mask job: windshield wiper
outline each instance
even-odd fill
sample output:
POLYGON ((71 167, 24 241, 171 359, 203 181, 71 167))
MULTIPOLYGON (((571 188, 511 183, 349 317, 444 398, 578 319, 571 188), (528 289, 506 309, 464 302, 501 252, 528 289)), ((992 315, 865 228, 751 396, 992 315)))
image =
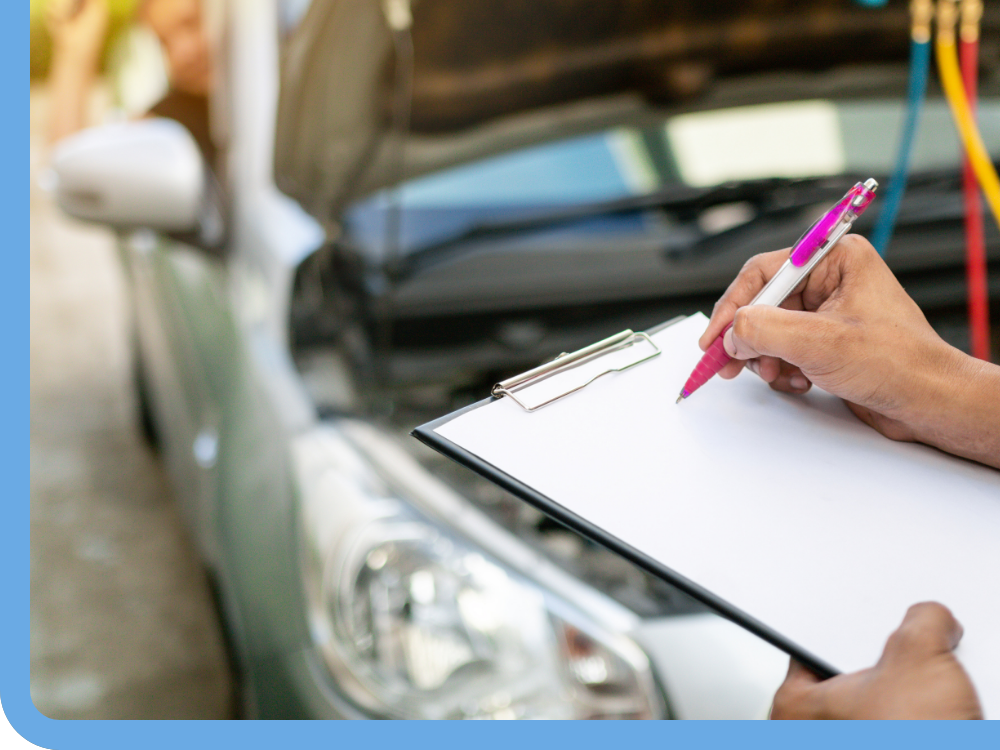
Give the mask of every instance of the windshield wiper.
MULTIPOLYGON (((694 222, 705 209, 732 203, 749 203, 754 208, 750 219, 722 231, 706 233, 684 250, 672 249, 667 253, 674 259, 692 256, 705 257, 762 221, 780 222, 789 217, 797 217, 801 211, 839 197, 857 182, 873 176, 882 181, 886 175, 865 174, 810 178, 773 178, 724 183, 710 187, 673 186, 648 194, 603 202, 574 205, 552 211, 539 211, 501 219, 480 221, 442 241, 423 245, 378 269, 392 284, 403 282, 445 261, 477 249, 480 242, 568 226, 594 218, 633 214, 654 210, 671 213, 682 221, 694 222)), ((960 173, 955 169, 938 169, 911 174, 898 225, 951 220, 961 216, 961 203, 942 199, 960 190, 960 173)))
POLYGON ((702 211, 717 205, 743 202, 753 204, 755 217, 798 211, 841 195, 864 176, 837 176, 816 178, 775 178, 725 183, 710 187, 673 186, 647 194, 608 201, 571 206, 555 210, 528 214, 509 219, 481 221, 442 241, 422 246, 386 265, 382 270, 393 283, 404 281, 475 246, 475 241, 494 239, 558 228, 590 219, 660 210, 694 218, 702 211))

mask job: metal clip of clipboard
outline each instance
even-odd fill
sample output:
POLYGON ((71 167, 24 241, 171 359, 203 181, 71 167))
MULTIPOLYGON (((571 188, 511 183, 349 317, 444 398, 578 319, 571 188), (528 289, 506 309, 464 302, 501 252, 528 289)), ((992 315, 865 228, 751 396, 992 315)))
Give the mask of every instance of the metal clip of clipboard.
POLYGON ((550 362, 496 384, 492 390, 492 395, 497 398, 508 396, 523 409, 528 412, 532 412, 585 388, 598 379, 608 374, 622 372, 659 356, 661 351, 647 333, 627 330, 572 353, 563 353, 550 362), (531 386, 553 376, 578 367, 610 353, 631 347, 640 342, 648 344, 653 351, 638 359, 622 366, 609 368, 595 375, 587 381, 534 406, 528 406, 515 396, 515 392, 531 386))

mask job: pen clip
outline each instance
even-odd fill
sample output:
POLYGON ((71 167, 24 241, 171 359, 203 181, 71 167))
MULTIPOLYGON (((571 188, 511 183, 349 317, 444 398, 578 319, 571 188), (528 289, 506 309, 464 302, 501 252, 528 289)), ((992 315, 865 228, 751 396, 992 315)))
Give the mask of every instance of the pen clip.
POLYGON ((877 183, 873 180, 869 180, 865 183, 857 182, 836 205, 816 220, 792 247, 789 259, 794 266, 801 267, 807 264, 816 251, 823 247, 829 238, 846 220, 848 229, 861 213, 865 210, 872 200, 877 183))

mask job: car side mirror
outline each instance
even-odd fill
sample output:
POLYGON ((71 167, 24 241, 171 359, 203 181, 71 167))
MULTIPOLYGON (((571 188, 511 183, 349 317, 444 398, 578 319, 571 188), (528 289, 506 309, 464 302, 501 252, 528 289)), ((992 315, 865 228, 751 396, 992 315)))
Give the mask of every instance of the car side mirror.
POLYGON ((221 222, 206 165, 194 139, 183 126, 169 119, 151 119, 102 126, 83 131, 65 139, 56 148, 53 158, 57 202, 65 212, 79 219, 106 224, 117 229, 146 228, 166 233, 204 235, 206 217, 212 214, 218 235, 221 222))

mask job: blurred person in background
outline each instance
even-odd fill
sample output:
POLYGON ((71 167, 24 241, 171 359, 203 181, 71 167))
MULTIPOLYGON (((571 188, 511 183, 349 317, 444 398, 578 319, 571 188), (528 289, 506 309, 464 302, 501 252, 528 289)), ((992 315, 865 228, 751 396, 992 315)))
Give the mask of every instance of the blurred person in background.
MULTIPOLYGON (((150 109, 148 116, 166 117, 178 121, 190 131, 210 164, 214 162, 215 150, 209 133, 208 96, 212 87, 212 67, 210 49, 204 28, 200 0, 141 0, 134 15, 153 31, 160 43, 164 55, 170 87, 166 95, 150 109)), ((89 95, 98 74, 109 25, 108 0, 51 0, 46 17, 53 43, 53 55, 50 81, 52 102, 49 127, 50 139, 55 142, 85 127, 89 95)))

